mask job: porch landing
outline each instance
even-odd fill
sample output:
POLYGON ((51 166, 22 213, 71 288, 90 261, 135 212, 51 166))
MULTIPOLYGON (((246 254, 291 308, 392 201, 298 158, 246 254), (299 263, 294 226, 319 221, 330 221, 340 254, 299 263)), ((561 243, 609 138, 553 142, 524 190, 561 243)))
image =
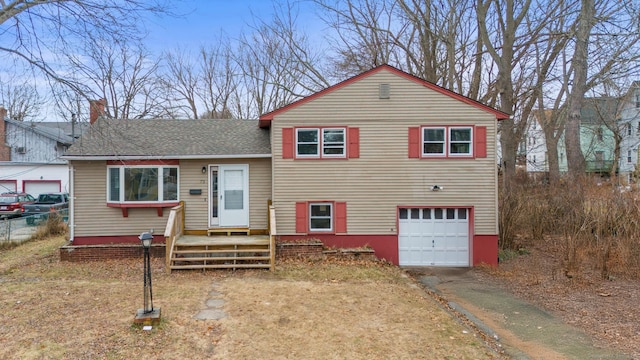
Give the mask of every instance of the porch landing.
POLYGON ((195 235, 183 235, 176 240, 176 246, 205 246, 209 245, 216 246, 233 246, 237 245, 241 246, 252 245, 261 245, 259 246, 269 245, 269 235, 249 235, 245 236, 239 235, 231 236, 217 235, 213 236, 195 235))

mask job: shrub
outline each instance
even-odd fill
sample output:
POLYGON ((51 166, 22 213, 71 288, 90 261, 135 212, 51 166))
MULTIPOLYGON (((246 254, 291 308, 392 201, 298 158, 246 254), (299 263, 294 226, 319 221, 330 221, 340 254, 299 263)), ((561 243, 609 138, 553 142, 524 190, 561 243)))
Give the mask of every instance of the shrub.
POLYGON ((49 213, 45 221, 41 223, 35 233, 33 234, 32 239, 42 239, 50 237, 64 234, 67 232, 68 228, 67 224, 63 222, 63 217, 57 212, 54 211, 49 213))

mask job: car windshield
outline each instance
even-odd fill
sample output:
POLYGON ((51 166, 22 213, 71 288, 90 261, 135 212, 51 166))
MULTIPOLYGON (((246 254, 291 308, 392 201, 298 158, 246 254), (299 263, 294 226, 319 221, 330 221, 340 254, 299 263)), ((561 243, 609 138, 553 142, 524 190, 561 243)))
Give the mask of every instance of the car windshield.
POLYGON ((0 196, 0 203, 10 203, 17 202, 17 197, 15 196, 0 196))

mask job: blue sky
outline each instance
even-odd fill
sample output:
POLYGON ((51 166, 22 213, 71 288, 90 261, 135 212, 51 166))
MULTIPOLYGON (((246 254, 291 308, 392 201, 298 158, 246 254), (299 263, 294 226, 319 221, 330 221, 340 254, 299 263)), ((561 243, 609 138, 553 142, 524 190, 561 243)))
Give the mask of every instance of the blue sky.
MULTIPOLYGON (((257 15, 266 20, 272 17, 274 10, 273 1, 267 0, 183 0, 172 3, 177 7, 172 11, 184 15, 174 18, 165 16, 160 19, 152 18, 146 26, 150 31, 147 44, 152 51, 185 48, 196 50, 203 45, 211 44, 215 38, 223 31, 233 37, 237 36, 242 30, 247 30, 248 24, 253 22, 253 14, 257 15)), ((309 8, 303 4, 299 16, 306 28, 314 28, 313 23, 320 25, 320 22, 309 8)))

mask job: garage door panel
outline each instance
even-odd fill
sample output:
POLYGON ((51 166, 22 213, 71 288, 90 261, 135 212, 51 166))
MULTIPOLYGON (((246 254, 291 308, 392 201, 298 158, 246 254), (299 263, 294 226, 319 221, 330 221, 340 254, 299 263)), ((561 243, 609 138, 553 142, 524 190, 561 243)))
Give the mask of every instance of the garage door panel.
POLYGON ((423 209, 411 208, 409 209, 401 209, 399 223, 399 235, 398 240, 400 265, 411 266, 469 266, 469 227, 468 212, 466 208, 435 208, 423 209))
POLYGON ((31 182, 27 181, 24 185, 25 192, 30 194, 36 197, 40 194, 52 192, 60 192, 60 181, 39 181, 31 182))

